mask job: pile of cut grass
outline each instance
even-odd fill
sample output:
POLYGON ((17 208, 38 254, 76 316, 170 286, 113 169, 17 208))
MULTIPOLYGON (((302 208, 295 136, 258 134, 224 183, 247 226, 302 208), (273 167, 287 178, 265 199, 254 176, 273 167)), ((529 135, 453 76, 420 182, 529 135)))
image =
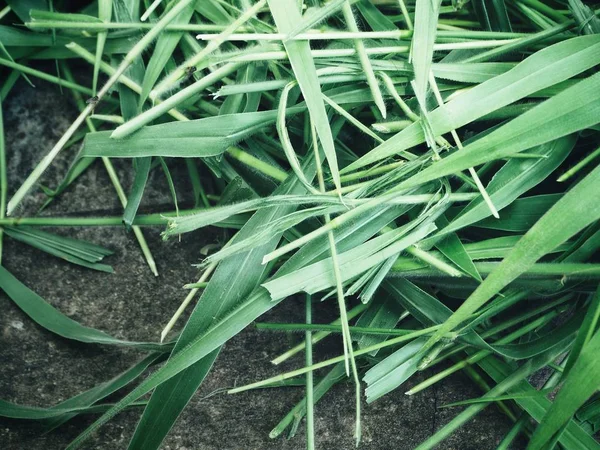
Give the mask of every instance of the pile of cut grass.
POLYGON ((19 80, 40 78, 60 85, 81 109, 77 119, 21 186, 7 186, 4 141, 0 140, 0 259, 2 238, 15 239, 90 270, 113 271, 102 260, 111 253, 97 245, 57 236, 41 230, 40 226, 125 226, 133 232, 152 272, 158 272, 141 227, 164 225, 164 237, 191 239, 199 229, 213 225, 231 230, 231 239, 201 263, 202 274, 155 342, 128 342, 70 320, 0 266, 0 288, 39 325, 63 337, 87 343, 134 346, 149 355, 121 376, 51 408, 39 409, 0 401, 1 416, 41 421, 53 428, 82 413, 102 413, 68 448, 76 448, 115 415, 152 391, 129 449, 156 449, 211 368, 223 344, 280 302, 306 297, 306 324, 256 323, 262 329, 305 332, 305 341, 272 361, 277 364, 305 351, 305 367, 234 389, 230 393, 293 381, 305 386, 306 396, 271 432, 273 439, 306 418, 307 447, 314 448, 314 407, 332 386, 349 378, 356 388, 356 443, 360 443, 360 398, 373 402, 422 370, 453 362, 406 393, 414 396, 461 369, 483 390, 483 397, 445 406, 469 406, 417 448, 432 448, 493 402, 515 423, 498 448, 507 449, 518 435, 527 437, 530 449, 600 449, 593 436, 600 426, 599 292, 600 194, 600 20, 594 7, 575 0, 394 1, 390 0, 100 0, 83 5, 57 0, 8 0, 0 13, 1 101, 19 80), (124 209, 122 217, 12 217, 63 148, 81 146, 62 184, 44 189, 48 205, 100 157, 124 209), (166 175, 176 210, 152 215, 137 214, 150 171, 160 166, 166 175), (187 167, 195 201, 192 210, 181 210, 165 158, 180 158, 187 167), (313 364, 313 347, 330 334, 342 335, 344 355, 313 364), (330 325, 312 325, 312 302, 334 301, 341 317, 330 325), (132 158, 133 187, 125 193, 112 165, 111 158, 132 158), (102 399, 161 364, 116 404, 104 404, 102 399), (199 292, 203 291, 183 331, 176 336, 171 329, 199 292), (89 76, 82 85, 71 75, 75 63, 89 65, 89 76), (533 387, 528 380, 543 368, 548 373, 544 385, 533 387), (55 60, 53 73, 37 70, 36 60, 55 60), (315 385, 312 371, 325 368, 324 374, 315 385))

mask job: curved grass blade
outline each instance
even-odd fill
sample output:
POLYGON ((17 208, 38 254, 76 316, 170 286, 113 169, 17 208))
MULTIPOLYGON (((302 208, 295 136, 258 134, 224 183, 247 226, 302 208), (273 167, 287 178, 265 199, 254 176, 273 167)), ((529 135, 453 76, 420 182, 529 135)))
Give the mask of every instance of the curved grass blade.
MULTIPOLYGON (((311 53, 309 41, 289 41, 283 42, 294 73, 304 97, 309 113, 326 156, 335 187, 341 190, 341 185, 336 153, 333 137, 325 107, 315 66, 311 53)), ((295 0, 269 0, 269 8, 279 31, 286 34, 292 31, 302 19, 295 0)))
POLYGON ((0 265, 0 287, 15 303, 21 309, 33 320, 41 326, 50 331, 65 338, 87 343, 131 346, 142 350, 157 351, 167 351, 171 348, 171 344, 159 344, 148 342, 134 342, 117 339, 99 330, 84 326, 64 315, 27 287, 3 267, 0 265))

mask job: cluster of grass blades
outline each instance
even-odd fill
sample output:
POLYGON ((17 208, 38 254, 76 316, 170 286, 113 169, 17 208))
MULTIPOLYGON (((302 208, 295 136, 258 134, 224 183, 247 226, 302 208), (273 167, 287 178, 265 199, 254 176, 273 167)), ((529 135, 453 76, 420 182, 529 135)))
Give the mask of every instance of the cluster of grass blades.
POLYGON ((56 236, 40 229, 45 226, 125 226, 133 232, 152 271, 158 275, 142 227, 163 226, 165 240, 215 225, 230 230, 231 240, 203 260, 200 280, 191 280, 183 303, 154 342, 129 342, 69 320, 0 265, 0 288, 37 324, 62 337, 88 343, 132 346, 149 354, 120 376, 45 410, 0 401, 0 416, 41 422, 53 429, 81 413, 101 415, 68 446, 74 449, 126 407, 145 407, 128 449, 157 449, 210 370, 223 344, 282 301, 306 302, 306 324, 257 323, 258 328, 279 332, 305 331, 305 341, 272 361, 276 365, 304 351, 305 365, 273 378, 230 389, 230 393, 293 381, 307 389, 305 398, 272 430, 271 437, 294 433, 305 417, 307 449, 315 448, 313 408, 334 384, 349 381, 356 386, 356 444, 360 445, 360 398, 370 403, 397 388, 417 372, 432 368, 435 374, 406 392, 414 396, 458 371, 464 371, 484 394, 450 406, 467 407, 417 448, 431 449, 493 402, 515 424, 498 447, 506 450, 519 436, 532 449, 600 449, 593 435, 600 429, 600 334, 597 323, 600 316, 600 72, 600 6, 577 0, 108 0, 88 2, 6 0, 0 10, 0 101, 4 100, 20 77, 33 84, 37 78, 59 85, 76 103, 81 114, 21 186, 7 186, 5 150, 0 112, 0 259, 2 239, 15 239, 90 270, 113 271, 100 261, 111 253, 97 245, 56 236), (122 217, 17 217, 19 207, 63 148, 79 148, 62 184, 43 188, 49 203, 77 181, 95 159, 100 157, 124 208, 122 217), (164 170, 176 210, 150 215, 137 214, 150 170, 164 170), (181 211, 165 158, 176 158, 187 167, 196 203, 181 211), (312 363, 320 341, 332 334, 340 337, 344 351, 339 357, 312 363), (313 324, 312 303, 332 300, 340 318, 329 325, 313 324), (126 194, 112 165, 111 158, 132 158, 133 186, 126 194), (182 313, 200 292, 196 307, 179 335, 171 332, 182 313), (138 378, 142 380, 115 404, 104 403, 104 398, 138 378), (548 375, 543 386, 530 384, 530 377, 541 370, 548 375), (39 60, 54 60, 51 71, 40 70, 39 60), (88 78, 73 76, 74 63, 88 78), (313 381, 313 371, 321 369, 323 376, 313 381))

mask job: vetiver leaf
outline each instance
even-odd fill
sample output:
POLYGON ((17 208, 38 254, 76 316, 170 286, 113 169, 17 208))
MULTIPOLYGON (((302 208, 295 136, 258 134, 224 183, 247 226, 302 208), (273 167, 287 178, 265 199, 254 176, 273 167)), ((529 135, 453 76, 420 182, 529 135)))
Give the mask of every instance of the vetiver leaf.
MULTIPOLYGON (((336 153, 332 134, 324 104, 314 62, 311 53, 309 42, 305 41, 287 40, 284 44, 291 65, 307 105, 311 119, 324 150, 336 188, 341 187, 336 153)), ((296 0, 269 0, 269 8, 280 33, 290 33, 302 20, 296 0)))
POLYGON ((517 244, 512 251, 448 320, 442 326, 430 340, 427 345, 428 349, 445 334, 455 328, 474 312, 500 291, 543 256, 587 226, 600 218, 600 203, 596 201, 595 193, 600 179, 600 166, 599 166, 561 198, 523 237, 517 244))
MULTIPOLYGON (((461 127, 500 108, 545 88, 570 78, 600 63, 600 35, 573 38, 553 45, 533 54, 514 68, 471 89, 428 114, 431 127, 436 136, 461 127)), ((344 168, 343 173, 359 168, 396 154, 425 141, 425 136, 421 124, 416 122, 371 151, 357 161, 344 168)))

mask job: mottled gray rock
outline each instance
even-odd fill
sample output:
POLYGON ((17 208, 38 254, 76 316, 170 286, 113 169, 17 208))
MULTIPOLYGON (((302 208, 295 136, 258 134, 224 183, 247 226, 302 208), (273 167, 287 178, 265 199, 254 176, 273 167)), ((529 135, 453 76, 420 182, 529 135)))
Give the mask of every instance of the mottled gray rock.
MULTIPOLYGON (((162 327, 175 310, 186 293, 180 286, 195 279, 198 274, 191 264, 199 260, 201 247, 220 238, 220 230, 203 231, 165 242, 160 239, 159 229, 146 229, 145 233, 157 261, 160 277, 156 278, 149 271, 133 236, 119 228, 53 229, 56 233, 92 241, 116 251, 107 261, 116 271, 112 275, 79 268, 6 238, 4 262, 7 269, 69 317, 118 337, 136 340, 156 340, 162 327)), ((303 395, 301 389, 293 388, 252 391, 236 395, 210 394, 221 389, 254 381, 303 365, 301 356, 277 369, 268 362, 300 336, 287 337, 258 331, 250 327, 226 344, 213 370, 178 421, 164 444, 164 449, 304 449, 303 427, 293 440, 269 440, 269 431, 303 395)), ((26 317, 5 295, 0 294, 0 398, 26 405, 49 406, 113 377, 140 359, 143 354, 127 349, 74 343, 46 332, 26 317)), ((446 423, 457 413, 457 409, 437 409, 439 405, 481 395, 469 381, 459 373, 438 386, 410 398, 402 393, 411 386, 404 387, 370 405, 363 405, 363 449, 411 449, 446 423)), ((36 91, 20 82, 4 104, 10 187, 11 194, 55 142, 76 114, 68 94, 63 95, 54 87, 41 84, 36 91)), ((98 161, 58 200, 43 213, 51 215, 120 214, 120 207, 103 167, 98 161)), ((316 434, 319 449, 353 449, 354 389, 350 383, 342 383, 325 396, 316 408, 316 434)), ((61 449, 91 422, 90 417, 77 419, 44 436, 36 423, 0 419, 0 449, 61 449)), ((509 421, 490 406, 474 420, 446 441, 441 448, 463 450, 493 449, 510 427, 509 421)), ((109 450, 125 448, 139 417, 139 411, 129 411, 116 417, 88 442, 84 448, 109 450)), ((155 169, 141 208, 158 205, 169 210, 171 201, 162 173, 155 169)), ((266 316, 265 321, 302 321, 303 305, 291 298, 266 316)), ((53 187, 66 171, 77 149, 68 149, 44 176, 44 182, 53 187)), ((45 199, 38 191, 29 196, 21 214, 31 213, 45 199)), ((189 188, 183 176, 175 176, 180 199, 189 200, 189 188)), ((323 304, 315 314, 321 320, 330 319, 336 311, 332 304, 323 304)), ((317 347, 332 356, 340 351, 339 342, 333 339, 317 347)), ((128 161, 118 163, 124 183, 128 187, 128 161)), ((412 385, 429 374, 421 374, 407 384, 412 385)))

